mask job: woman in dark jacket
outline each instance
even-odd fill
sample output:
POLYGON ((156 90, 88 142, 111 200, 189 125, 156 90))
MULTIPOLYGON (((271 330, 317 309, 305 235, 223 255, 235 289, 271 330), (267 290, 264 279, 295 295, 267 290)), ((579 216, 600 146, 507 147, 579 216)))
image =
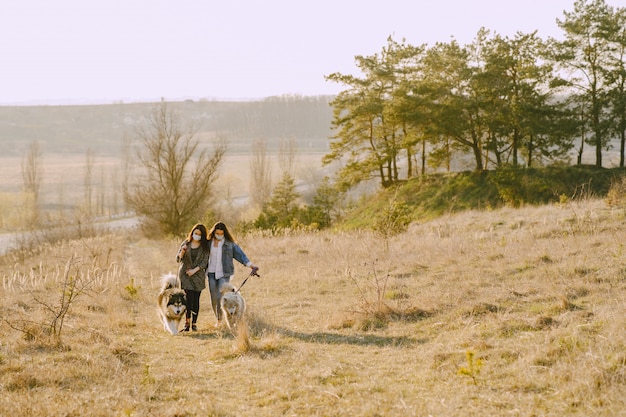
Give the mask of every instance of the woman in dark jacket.
POLYGON ((181 244, 176 259, 180 264, 178 275, 182 288, 186 294, 186 321, 183 331, 190 331, 190 324, 193 331, 197 330, 196 324, 199 312, 201 291, 206 287, 206 271, 208 264, 210 249, 210 243, 207 237, 207 228, 202 224, 195 224, 191 230, 188 236, 181 244))

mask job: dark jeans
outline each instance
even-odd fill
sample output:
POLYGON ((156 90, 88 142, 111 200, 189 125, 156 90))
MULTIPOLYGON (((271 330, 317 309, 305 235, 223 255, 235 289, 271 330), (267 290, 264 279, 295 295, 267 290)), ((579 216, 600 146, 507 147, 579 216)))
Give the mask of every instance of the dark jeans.
POLYGON ((200 298, 201 292, 190 290, 185 289, 186 299, 186 319, 192 318, 192 323, 196 323, 198 316, 200 304, 200 298))

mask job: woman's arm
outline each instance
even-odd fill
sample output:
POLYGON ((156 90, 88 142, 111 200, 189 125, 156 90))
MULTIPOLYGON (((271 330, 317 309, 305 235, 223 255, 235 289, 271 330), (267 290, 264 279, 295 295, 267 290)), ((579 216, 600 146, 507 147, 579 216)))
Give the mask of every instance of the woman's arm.
POLYGON ((188 243, 187 240, 186 240, 181 243, 181 244, 178 252, 176 258, 176 262, 178 263, 182 262, 184 256, 186 252, 188 247, 188 243))
POLYGON ((244 252, 238 244, 233 244, 233 257, 244 266, 249 267, 254 269, 258 269, 258 267, 250 261, 244 252))

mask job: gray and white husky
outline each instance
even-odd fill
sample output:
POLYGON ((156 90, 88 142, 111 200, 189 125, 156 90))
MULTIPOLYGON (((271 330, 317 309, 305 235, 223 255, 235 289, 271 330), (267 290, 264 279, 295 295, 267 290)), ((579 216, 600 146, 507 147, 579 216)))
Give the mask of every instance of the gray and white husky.
POLYGON ((232 332, 237 333, 245 323, 246 303, 240 292, 236 291, 234 286, 229 282, 222 284, 220 289, 221 297, 220 306, 225 320, 228 327, 232 332))

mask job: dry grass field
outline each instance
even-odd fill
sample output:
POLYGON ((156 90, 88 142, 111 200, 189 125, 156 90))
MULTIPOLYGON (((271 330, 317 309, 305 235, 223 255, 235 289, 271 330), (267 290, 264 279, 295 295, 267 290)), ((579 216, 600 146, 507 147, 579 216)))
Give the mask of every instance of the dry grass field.
MULTIPOLYGON (((462 213, 411 226, 409 231, 392 239, 386 252, 384 242, 367 233, 322 233, 273 237, 248 235, 239 239, 250 258, 260 266, 261 278, 251 278, 242 290, 249 307, 250 346, 245 346, 227 332, 214 329, 207 290, 202 293, 199 331, 173 337, 165 332, 157 319, 155 302, 160 274, 175 269, 176 241, 147 241, 132 235, 114 235, 44 247, 3 258, 0 273, 0 415, 23 416, 562 416, 626 416, 626 234, 624 210, 608 208, 602 200, 590 200, 559 205, 462 213), (57 331, 57 337, 49 336, 46 325, 57 331)), ((234 282, 241 283, 248 271, 238 266, 234 282)))

